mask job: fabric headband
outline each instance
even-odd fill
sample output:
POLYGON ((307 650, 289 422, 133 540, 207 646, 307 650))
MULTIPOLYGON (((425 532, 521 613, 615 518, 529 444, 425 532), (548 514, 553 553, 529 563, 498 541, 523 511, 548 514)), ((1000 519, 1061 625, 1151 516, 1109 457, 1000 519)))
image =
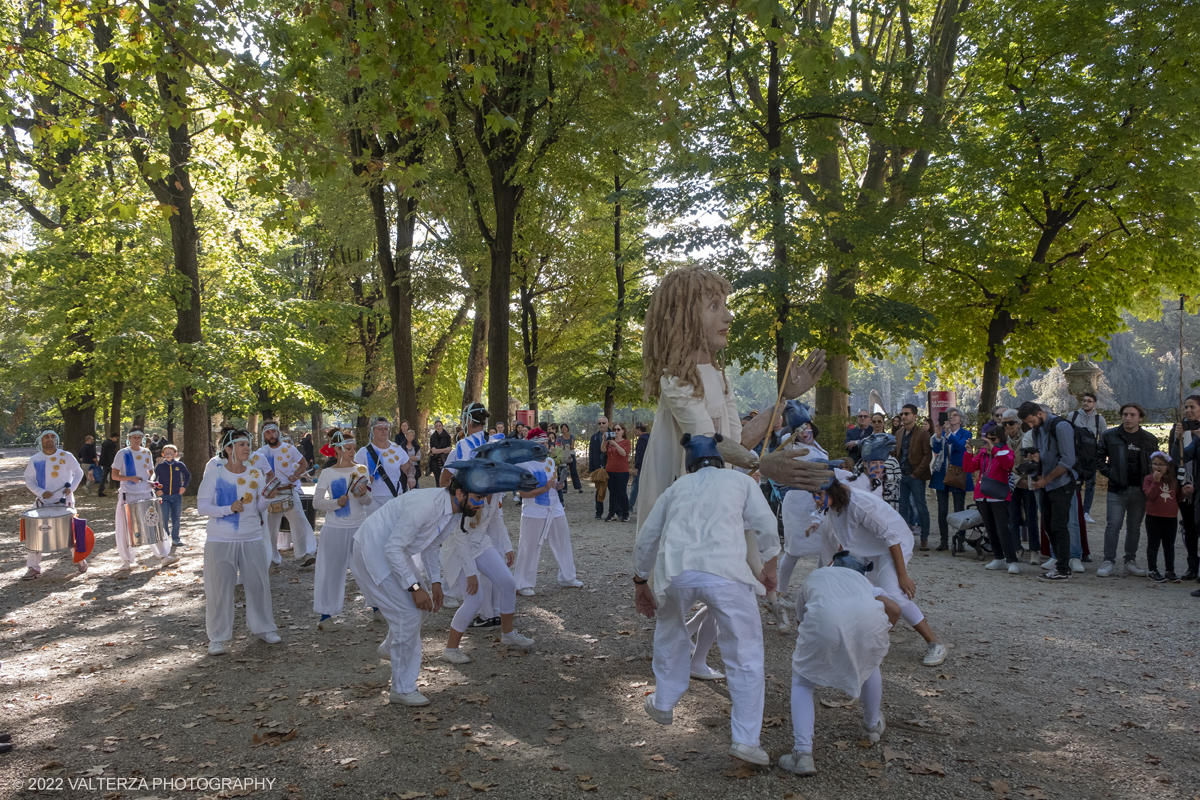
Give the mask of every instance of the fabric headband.
POLYGON ((228 447, 234 444, 241 442, 251 443, 250 437, 243 435, 238 437, 235 431, 229 431, 223 438, 217 460, 223 465, 229 461, 225 456, 225 452, 228 447))
POLYGON ((135 429, 127 433, 127 438, 134 436, 144 436, 145 435, 143 431, 135 429))
POLYGON ((54 430, 48 429, 42 432, 39 436, 39 441, 46 436, 50 435, 54 437, 56 446, 60 444, 60 439, 57 433, 54 430))
POLYGON ((387 419, 383 418, 379 418, 372 424, 372 429, 376 427, 383 426, 387 426, 390 431, 391 423, 387 419))
POLYGON ((1166 453, 1162 451, 1156 451, 1152 454, 1151 459, 1155 458, 1160 457, 1164 459, 1168 464, 1172 463, 1171 457, 1166 453))
POLYGON ((265 425, 262 430, 262 434, 265 435, 266 432, 270 430, 280 431, 278 424, 271 422, 265 425))

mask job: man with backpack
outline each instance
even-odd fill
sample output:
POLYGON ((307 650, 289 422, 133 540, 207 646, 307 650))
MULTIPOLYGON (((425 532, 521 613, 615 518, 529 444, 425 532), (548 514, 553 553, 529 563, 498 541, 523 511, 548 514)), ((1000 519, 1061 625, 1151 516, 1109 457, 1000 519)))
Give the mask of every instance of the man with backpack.
POLYGON ((1018 409, 1019 419, 1031 427, 1043 474, 1029 484, 1032 490, 1042 489, 1043 515, 1047 521, 1053 554, 1053 569, 1047 561, 1047 572, 1039 577, 1049 580, 1065 580, 1071 576, 1069 519, 1071 506, 1075 501, 1078 475, 1076 471, 1075 428, 1065 419, 1051 413, 1048 408, 1031 401, 1025 401, 1018 409))
MULTIPOLYGON (((1097 442, 1107 429, 1107 424, 1102 414, 1096 409, 1097 401, 1096 395, 1091 392, 1086 392, 1082 395, 1081 408, 1071 413, 1069 421, 1078 428, 1089 431, 1094 435, 1097 442)), ((1085 521, 1089 523, 1095 522, 1090 513, 1094 497, 1096 481, 1094 473, 1091 478, 1086 481, 1083 501, 1085 521)))
POLYGON ((1107 524, 1104 539, 1104 562, 1096 574, 1101 577, 1111 576, 1115 569, 1116 553, 1121 524, 1125 521, 1124 573, 1143 577, 1146 573, 1136 563, 1141 528, 1146 512, 1146 498, 1142 490, 1143 478, 1151 473, 1150 461, 1153 453, 1159 449, 1158 440, 1139 426, 1147 413, 1138 403, 1125 403, 1120 410, 1122 425, 1107 430, 1100 439, 1097 450, 1098 469, 1108 478, 1108 491, 1106 499, 1107 524))

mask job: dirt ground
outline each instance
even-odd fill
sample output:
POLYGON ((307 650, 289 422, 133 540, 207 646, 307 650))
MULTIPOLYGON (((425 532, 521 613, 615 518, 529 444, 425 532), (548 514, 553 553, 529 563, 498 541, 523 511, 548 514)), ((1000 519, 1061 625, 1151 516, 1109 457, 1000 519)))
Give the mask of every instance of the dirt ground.
MULTIPOLYGON (((625 798, 784 798, 874 800, 881 795, 932 798, 1146 798, 1185 800, 1200 798, 1200 668, 1195 585, 1155 585, 1142 578, 1095 578, 1098 554, 1084 577, 1047 585, 1027 565, 1020 576, 985 571, 975 559, 918 551, 909 568, 918 586, 917 602, 951 651, 940 668, 922 667, 923 641, 900 623, 883 667, 888 731, 880 745, 866 747, 857 706, 833 690, 819 690, 815 754, 818 776, 804 780, 774 768, 751 769, 727 757, 729 698, 725 684, 694 681, 668 728, 648 720, 641 699, 655 685, 650 662, 654 623, 634 614, 630 580, 633 525, 593 521, 592 495, 570 492, 567 506, 582 589, 557 589, 553 554, 543 548, 538 596, 518 599, 518 628, 538 641, 528 654, 500 649, 497 635, 468 632, 463 648, 476 660, 458 667, 439 661, 451 613, 433 615, 424 628, 423 690, 433 701, 425 710, 388 705, 389 670, 374 653, 385 632, 364 610, 351 577, 344 614, 333 632, 319 632, 311 609, 313 573, 288 560, 272 576, 274 612, 284 642, 273 647, 247 636, 240 610, 229 654, 207 656, 202 581, 203 520, 185 505, 182 560, 171 568, 115 576, 114 499, 81 498, 80 508, 98 535, 89 573, 80 576, 63 556, 46 556, 44 577, 27 583, 16 524, 29 496, 21 486, 22 454, 11 451, 0 463, 0 655, 1 729, 11 733, 17 749, 0 757, 0 797, 43 795, 82 798, 168 797, 359 798, 556 798, 588 795, 625 798)), ((769 628, 766 635, 768 680, 763 744, 774 759, 791 749, 789 694, 793 632, 769 628)), ((814 564, 802 564, 793 580, 797 585, 814 564)), ((515 543, 518 515, 507 511, 515 543)))

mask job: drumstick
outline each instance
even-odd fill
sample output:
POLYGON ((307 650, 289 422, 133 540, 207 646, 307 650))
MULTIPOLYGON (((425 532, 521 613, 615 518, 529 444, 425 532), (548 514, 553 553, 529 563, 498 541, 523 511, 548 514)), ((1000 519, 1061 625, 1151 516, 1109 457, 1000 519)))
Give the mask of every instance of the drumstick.
POLYGON ((786 385, 790 373, 790 369, 795 359, 799 344, 794 342, 793 347, 786 366, 783 378, 780 383, 774 409, 760 448, 760 458, 766 455, 766 447, 770 436, 774 428, 774 422, 778 415, 784 389, 786 385))

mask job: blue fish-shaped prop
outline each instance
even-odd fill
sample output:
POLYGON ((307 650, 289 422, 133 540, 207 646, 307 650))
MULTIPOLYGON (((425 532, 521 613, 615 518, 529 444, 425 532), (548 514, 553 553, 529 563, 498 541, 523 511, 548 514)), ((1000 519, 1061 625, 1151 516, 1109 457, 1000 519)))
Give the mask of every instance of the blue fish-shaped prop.
MULTIPOLYGON (((457 461, 446 464, 444 468, 455 470, 455 476, 467 492, 482 495, 514 491, 532 491, 538 487, 538 481, 530 471, 512 464, 499 462, 476 457, 466 461, 457 461)), ((532 458, 525 460, 536 460, 532 458)))
POLYGON ((539 460, 544 460, 549 457, 548 449, 543 445, 534 441, 518 439, 508 439, 499 441, 488 442, 475 449, 473 458, 486 460, 498 463, 517 464, 539 460))

